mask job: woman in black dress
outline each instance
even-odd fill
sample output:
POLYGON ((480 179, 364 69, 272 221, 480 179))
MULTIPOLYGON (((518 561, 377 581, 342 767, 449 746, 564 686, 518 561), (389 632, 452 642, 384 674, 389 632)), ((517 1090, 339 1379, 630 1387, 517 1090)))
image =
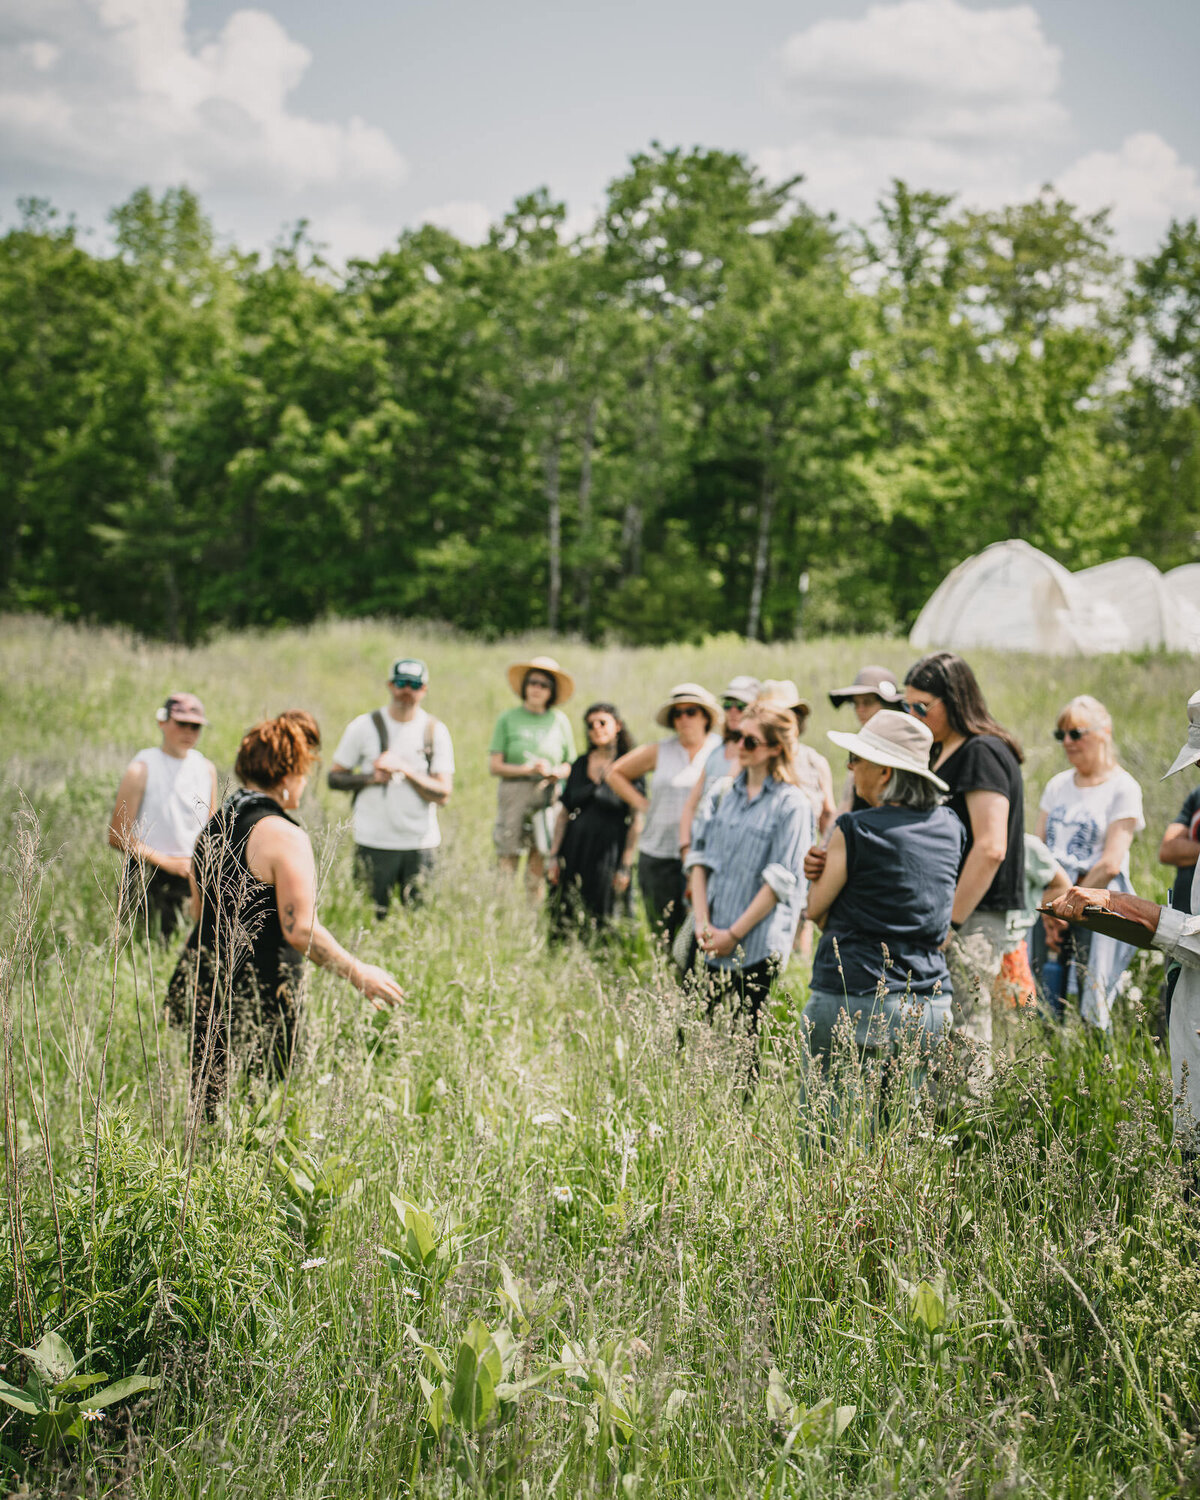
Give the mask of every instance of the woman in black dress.
POLYGON ((192 1017, 192 1097, 211 1116, 224 1088, 230 1052, 276 1076, 288 1069, 294 1048, 303 957, 346 976, 377 1009, 400 1002, 404 994, 388 972, 353 958, 317 920, 315 866, 310 839, 290 813, 299 803, 320 745, 319 729, 311 715, 295 710, 253 727, 243 739, 234 769, 244 788, 235 792, 201 830, 191 859, 195 924, 169 985, 171 1004, 192 1017))
MULTIPOLYGON (((620 714, 611 703, 593 703, 583 716, 589 749, 574 761, 561 798, 561 806, 548 872, 553 885, 550 901, 551 931, 561 937, 567 930, 588 928, 599 931, 607 926, 619 904, 627 900, 642 817, 605 784, 605 776, 615 761, 635 744, 620 714)), ((633 783, 644 796, 644 778, 633 783)))

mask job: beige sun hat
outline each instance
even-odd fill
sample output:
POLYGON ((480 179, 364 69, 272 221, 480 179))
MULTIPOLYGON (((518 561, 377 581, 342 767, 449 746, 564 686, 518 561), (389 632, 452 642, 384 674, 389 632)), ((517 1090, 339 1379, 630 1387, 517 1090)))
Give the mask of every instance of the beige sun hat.
POLYGON ((756 701, 773 703, 805 715, 811 713, 811 703, 801 695, 795 683, 790 679, 768 679, 761 682, 756 701))
POLYGON ((719 702, 706 688, 694 683, 684 683, 674 686, 666 702, 660 707, 655 716, 655 722, 666 728, 672 728, 671 716, 674 709, 685 704, 694 704, 703 708, 710 715, 710 729, 720 731, 724 722, 724 716, 719 702))
POLYGON ((561 704, 569 700, 573 693, 575 686, 574 679, 560 667, 556 660, 548 656, 538 656, 528 660, 512 664, 507 671, 507 679, 513 691, 518 697, 522 697, 522 685, 527 674, 531 671, 539 671, 553 677, 557 684, 556 704, 561 704))
POLYGON ((1189 723, 1186 742, 1180 750, 1171 766, 1161 779, 1163 780, 1187 766, 1200 761, 1200 691, 1196 691, 1188 700, 1187 709, 1189 723))
POLYGON ((880 710, 856 733, 827 730, 827 736, 834 744, 871 763, 902 770, 929 780, 942 792, 948 792, 950 787, 930 770, 929 761, 933 740, 930 730, 919 718, 889 710, 880 710))

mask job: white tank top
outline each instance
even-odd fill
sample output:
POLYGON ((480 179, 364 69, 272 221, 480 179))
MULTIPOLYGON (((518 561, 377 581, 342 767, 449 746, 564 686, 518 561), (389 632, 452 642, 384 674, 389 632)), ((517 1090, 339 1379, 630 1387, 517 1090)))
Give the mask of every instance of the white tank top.
POLYGON ((722 742, 721 737, 711 732, 690 762, 686 750, 675 735, 659 741, 648 812, 639 844, 639 851, 658 858, 679 858, 679 822, 690 792, 702 775, 707 758, 722 742))
POLYGON ((139 839, 158 853, 175 857, 191 855, 197 836, 209 817, 213 783, 211 763, 198 751, 191 748, 182 759, 169 756, 158 747, 140 751, 134 761, 147 766, 147 779, 136 826, 139 839))

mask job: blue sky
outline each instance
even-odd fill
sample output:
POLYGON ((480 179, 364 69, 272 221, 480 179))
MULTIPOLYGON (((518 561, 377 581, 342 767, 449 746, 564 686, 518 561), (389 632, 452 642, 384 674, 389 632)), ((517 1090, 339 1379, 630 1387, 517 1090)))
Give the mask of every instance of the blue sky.
POLYGON ((1194 105, 1200 49, 1200 5, 1194 0, 1050 0, 1014 5, 958 0, 746 0, 735 6, 703 0, 607 0, 603 6, 527 0, 411 0, 386 6, 375 0, 270 0, 253 8, 219 0, 0 0, 0 215, 10 220, 17 195, 39 193, 94 227, 133 187, 188 182, 199 191, 222 232, 247 245, 263 245, 301 216, 337 256, 378 251, 402 228, 429 218, 474 239, 524 191, 543 184, 568 203, 572 225, 583 226, 630 155, 653 140, 744 150, 772 176, 801 171, 814 206, 862 222, 893 175, 988 206, 1024 197, 1048 180, 1086 209, 1111 205, 1122 246, 1133 254, 1151 248, 1171 216, 1200 214, 1200 114, 1194 105))

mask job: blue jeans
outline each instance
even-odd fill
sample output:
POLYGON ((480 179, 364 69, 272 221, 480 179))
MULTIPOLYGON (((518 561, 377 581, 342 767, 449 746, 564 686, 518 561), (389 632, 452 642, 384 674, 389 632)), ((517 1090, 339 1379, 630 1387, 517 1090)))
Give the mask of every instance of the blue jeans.
MULTIPOLYGON (((923 1060, 938 1037, 953 1026, 950 996, 922 996, 888 992, 879 998, 875 994, 850 996, 813 989, 803 1013, 804 1029, 814 1066, 818 1064, 823 1079, 830 1079, 837 1027, 850 1027, 860 1066, 854 1072, 839 1060, 834 1075, 833 1096, 827 1103, 832 1118, 839 1114, 838 1100, 844 1095, 864 1103, 863 1084, 902 1044, 916 1042, 917 1060, 907 1068, 910 1097, 914 1098, 925 1085, 928 1069, 923 1060)), ((880 1097, 888 1092, 886 1076, 879 1083, 880 1097)), ((811 1091, 802 1088, 803 1102, 807 1102, 811 1091)))

